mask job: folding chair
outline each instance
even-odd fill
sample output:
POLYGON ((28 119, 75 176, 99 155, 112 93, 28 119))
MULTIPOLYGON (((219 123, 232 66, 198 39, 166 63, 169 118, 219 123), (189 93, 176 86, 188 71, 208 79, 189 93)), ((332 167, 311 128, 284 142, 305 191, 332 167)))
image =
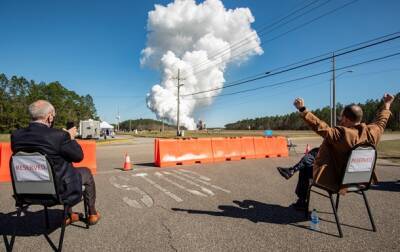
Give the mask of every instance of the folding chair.
POLYGON ((295 153, 297 157, 298 155, 298 154, 296 150, 297 145, 295 143, 294 145, 292 141, 289 137, 287 140, 287 145, 289 153, 292 149, 295 153))
MULTIPOLYGON (((72 206, 64 204, 58 193, 57 181, 54 176, 54 172, 52 167, 44 154, 36 152, 32 153, 18 152, 11 157, 10 166, 14 194, 13 196, 16 202, 17 214, 17 218, 21 217, 22 212, 32 205, 42 205, 44 208, 46 230, 49 229, 48 207, 51 207, 59 205, 63 205, 63 210, 61 230, 59 241, 58 248, 53 248, 57 251, 61 251, 63 243, 66 224, 65 221, 68 214, 68 208, 72 206)), ((11 251, 13 247, 16 235, 16 227, 14 227, 13 233, 9 244, 6 243, 7 250, 11 251)), ((86 201, 84 197, 84 212, 86 220, 88 219, 88 209, 86 201)), ((88 230, 89 226, 87 221, 86 227, 88 230)))
POLYGON ((374 146, 370 144, 360 144, 353 147, 350 153, 342 178, 340 187, 336 192, 328 189, 323 186, 318 184, 313 181, 310 185, 308 189, 306 204, 307 204, 306 211, 306 215, 308 218, 309 211, 310 193, 313 186, 326 191, 329 195, 330 200, 338 230, 340 237, 343 237, 342 231, 337 213, 339 205, 340 193, 339 195, 340 188, 346 188, 348 192, 353 192, 358 194, 362 194, 367 210, 372 227, 373 232, 376 232, 376 228, 372 214, 367 199, 366 192, 370 187, 376 163, 377 156, 377 152, 374 146), (333 194, 336 194, 336 204, 334 203, 333 194))

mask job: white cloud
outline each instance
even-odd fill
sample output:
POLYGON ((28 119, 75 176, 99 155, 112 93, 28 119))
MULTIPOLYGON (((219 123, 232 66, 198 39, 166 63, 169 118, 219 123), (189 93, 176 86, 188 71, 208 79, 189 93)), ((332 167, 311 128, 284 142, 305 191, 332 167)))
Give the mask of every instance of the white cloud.
MULTIPOLYGON (((207 0, 197 5, 194 0, 176 0, 166 6, 155 5, 155 9, 149 12, 147 28, 148 32, 146 48, 142 50, 141 65, 148 66, 161 70, 162 78, 161 83, 153 86, 147 98, 147 106, 160 118, 164 118, 172 122, 176 122, 177 112, 177 83, 175 79, 179 68, 184 78, 184 85, 181 89, 181 94, 190 93, 222 87, 224 83, 224 73, 227 63, 235 61, 240 62, 247 60, 251 55, 259 55, 263 53, 257 33, 251 29, 251 24, 255 20, 248 8, 225 9, 220 0, 207 0), (234 47, 240 42, 241 47, 234 47)), ((180 116, 182 125, 190 129, 195 129, 195 122, 191 115, 198 107, 212 104, 212 98, 196 100, 189 96, 182 96, 181 101, 181 109, 180 116)), ((221 90, 201 94, 208 97, 218 94, 221 90)))

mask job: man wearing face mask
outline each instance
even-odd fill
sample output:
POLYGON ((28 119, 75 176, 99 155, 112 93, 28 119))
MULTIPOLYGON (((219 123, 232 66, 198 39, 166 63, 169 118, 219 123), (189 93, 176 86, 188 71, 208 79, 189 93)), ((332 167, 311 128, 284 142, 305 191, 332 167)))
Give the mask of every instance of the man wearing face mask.
POLYGON ((79 202, 83 194, 88 203, 89 217, 88 221, 90 225, 96 224, 100 218, 100 216, 95 207, 96 191, 94 179, 89 169, 85 167, 79 168, 74 168, 71 163, 74 162, 80 162, 83 158, 83 152, 80 146, 75 140, 77 133, 76 126, 66 130, 62 130, 53 128, 56 114, 53 106, 47 101, 43 100, 39 100, 29 105, 28 109, 31 118, 31 122, 27 128, 16 130, 11 136, 11 147, 14 154, 20 151, 27 152, 38 152, 47 156, 48 161, 52 166, 54 170, 57 189, 61 198, 69 207, 69 217, 65 220, 66 225, 79 220, 79 214, 72 212, 72 207, 79 202), (82 185, 86 187, 82 193, 82 185))
MULTIPOLYGON (((287 168, 278 167, 278 171, 284 178, 288 179, 293 176, 295 172, 299 171, 299 177, 295 192, 299 199, 292 206, 298 210, 305 210, 306 206, 306 199, 309 183, 309 179, 313 179, 315 183, 333 191, 339 190, 340 178, 348 158, 348 154, 355 145, 363 143, 368 143, 375 146, 377 145, 384 130, 391 114, 390 107, 394 99, 393 95, 385 94, 383 97, 383 108, 378 112, 374 122, 368 125, 362 122, 363 112, 360 106, 353 104, 346 106, 343 110, 340 119, 339 126, 331 127, 306 109, 303 99, 298 98, 294 101, 294 105, 299 111, 301 116, 314 132, 323 137, 323 142, 319 148, 314 148, 301 159, 295 166, 287 168)), ((375 173, 374 178, 376 179, 375 173)))

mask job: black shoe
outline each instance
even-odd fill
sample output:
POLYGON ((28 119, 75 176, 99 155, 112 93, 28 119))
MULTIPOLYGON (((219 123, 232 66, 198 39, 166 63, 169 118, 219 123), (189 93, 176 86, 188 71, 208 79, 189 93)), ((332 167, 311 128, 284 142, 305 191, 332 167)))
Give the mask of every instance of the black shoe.
POLYGON ((296 202, 290 205, 292 207, 296 210, 299 211, 305 211, 307 207, 305 200, 298 199, 296 202))
POLYGON ((294 173, 293 169, 291 168, 289 168, 277 167, 277 169, 281 176, 282 176, 286 179, 288 179, 292 177, 294 173))

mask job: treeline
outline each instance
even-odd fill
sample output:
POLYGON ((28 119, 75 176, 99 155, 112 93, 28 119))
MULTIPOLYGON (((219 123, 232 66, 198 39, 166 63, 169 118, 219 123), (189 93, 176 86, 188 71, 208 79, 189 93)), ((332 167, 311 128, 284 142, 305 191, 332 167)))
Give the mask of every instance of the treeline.
POLYGON ((52 103, 56 110, 55 126, 60 128, 64 127, 67 121, 79 122, 80 120, 93 118, 97 120, 96 109, 91 95, 81 96, 63 87, 61 83, 57 82, 44 83, 44 82, 37 83, 33 80, 28 80, 23 77, 12 76, 9 80, 5 74, 0 74, 0 133, 8 133, 18 128, 27 126, 30 120, 27 107, 34 101, 41 99, 47 100, 52 103))
MULTIPOLYGON (((297 112, 294 112, 289 114, 283 115, 269 116, 252 119, 241 120, 234 123, 226 124, 224 128, 231 130, 245 130, 249 129, 258 130, 270 129, 279 130, 304 130, 309 129, 297 112)), ((362 104, 357 104, 362 107, 364 113, 363 122, 369 123, 373 121, 378 110, 382 105, 382 101, 377 99, 375 100, 371 99, 362 104)), ((387 126, 387 129, 396 130, 400 130, 400 92, 396 96, 391 108, 392 114, 387 126)), ((330 108, 329 106, 312 111, 316 116, 328 123, 330 122, 330 108)), ((343 106, 342 104, 337 104, 337 115, 339 116, 343 106)))
MULTIPOLYGON (((158 130, 162 129, 162 122, 156 120, 150 119, 136 119, 134 120, 126 120, 120 123, 119 128, 120 126, 120 130, 126 131, 138 129, 136 130, 158 130)), ((164 130, 172 130, 177 128, 164 122, 164 130)))

